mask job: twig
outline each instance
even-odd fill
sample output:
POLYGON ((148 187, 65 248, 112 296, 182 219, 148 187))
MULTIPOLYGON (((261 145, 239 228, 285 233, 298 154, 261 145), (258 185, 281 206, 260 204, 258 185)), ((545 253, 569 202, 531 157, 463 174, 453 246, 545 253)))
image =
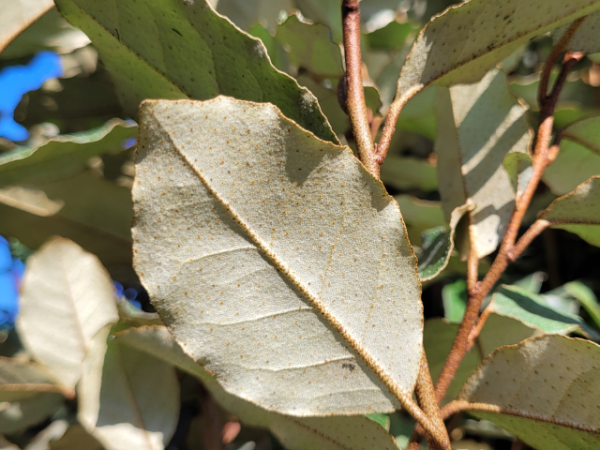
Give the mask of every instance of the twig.
POLYGON ((357 145, 360 159, 370 173, 379 178, 379 165, 376 160, 369 122, 362 81, 362 63, 360 41, 360 13, 358 0, 342 0, 342 19, 346 69, 345 81, 347 88, 346 107, 349 115, 357 145))
POLYGON ((574 21, 565 32, 553 48, 550 54, 546 60, 541 74, 538 95, 538 103, 542 106, 548 94, 548 87, 551 73, 554 65, 560 55, 565 52, 566 48, 572 37, 581 24, 585 19, 586 15, 574 21))
MULTIPOLYGON (((436 449, 438 446, 436 442, 444 442, 445 446, 440 448, 440 450, 446 450, 450 445, 448 435, 443 420, 441 419, 440 410, 435 397, 434 388, 429 369, 425 353, 423 353, 419 375, 415 389, 416 396, 420 406, 423 410, 439 429, 439 434, 435 438, 435 442, 432 436, 426 435, 430 449, 436 449)), ((418 423, 415 429, 409 440, 409 444, 406 450, 417 450, 420 446, 420 437, 423 433, 423 429, 418 423)))
MULTIPOLYGON (((467 263, 467 292, 470 297, 476 296, 478 287, 478 281, 479 257, 475 249, 475 246, 473 240, 473 233, 470 233, 470 248, 467 263)), ((469 220, 472 221, 472 213, 473 212, 469 211, 469 220)))
MULTIPOLYGON (((471 283, 466 311, 451 350, 436 384, 436 399, 441 403, 454 376, 462 360, 470 349, 481 327, 475 328, 483 300, 496 283, 510 262, 516 260, 535 237, 550 225, 547 221, 536 221, 515 245, 515 243, 523 218, 531 202, 546 167, 555 159, 558 152, 558 145, 550 145, 554 112, 560 91, 564 85, 568 71, 583 55, 579 54, 570 54, 565 62, 550 95, 546 95, 543 89, 547 89, 547 84, 540 83, 541 113, 541 122, 538 130, 532 163, 533 167, 532 175, 524 192, 516 202, 515 209, 509 222, 497 256, 483 280, 478 283, 473 283, 473 275, 469 276, 471 283)), ((544 77, 548 77, 555 59, 549 58, 543 70, 544 77)), ((565 34, 570 38, 581 21, 577 21, 565 34)), ((559 44, 563 50, 568 43, 568 39, 562 38, 559 44)), ((473 245, 468 260, 475 260, 473 245)), ((475 273, 470 268, 470 274, 475 273)))
POLYGON ((446 420, 451 416, 467 409, 471 405, 469 402, 462 400, 453 400, 447 404, 441 409, 440 414, 442 419, 446 420))
POLYGON ((382 164, 387 155, 392 138, 395 132, 397 122, 400 114, 407 101, 413 97, 415 91, 419 91, 421 87, 415 87, 407 92, 403 92, 401 96, 397 94, 389 108, 379 142, 377 144, 377 161, 382 164))

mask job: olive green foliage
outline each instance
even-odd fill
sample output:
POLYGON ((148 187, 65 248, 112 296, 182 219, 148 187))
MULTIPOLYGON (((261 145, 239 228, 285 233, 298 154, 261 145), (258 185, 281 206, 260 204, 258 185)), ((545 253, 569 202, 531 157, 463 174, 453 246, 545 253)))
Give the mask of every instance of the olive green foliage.
MULTIPOLYGON (((25 64, 40 50, 59 53, 64 74, 25 96, 13 113, 16 121, 27 128, 31 137, 22 143, 0 138, 0 234, 7 257, 0 260, 1 311, 10 291, 20 305, 14 328, 5 320, 0 336, 0 449, 146 450, 183 449, 397 450, 406 448, 415 423, 412 403, 424 354, 434 383, 438 380, 468 307, 467 256, 477 256, 479 281, 490 271, 517 205, 534 174, 536 133, 541 112, 537 97, 544 62, 575 20, 582 22, 563 51, 586 53, 567 76, 556 107, 551 138, 555 150, 524 217, 519 237, 534 223, 545 229, 501 275, 483 302, 483 321, 441 404, 461 409, 453 421, 452 448, 498 449, 521 445, 542 450, 586 449, 599 447, 600 291, 600 129, 599 0, 466 0, 361 0, 362 71, 367 117, 376 143, 388 112, 403 106, 378 180, 360 163, 343 90, 345 71, 341 0, 18 0, 0 5, 0 69, 25 64)), ((555 67, 547 73, 551 84, 561 77, 555 67)))

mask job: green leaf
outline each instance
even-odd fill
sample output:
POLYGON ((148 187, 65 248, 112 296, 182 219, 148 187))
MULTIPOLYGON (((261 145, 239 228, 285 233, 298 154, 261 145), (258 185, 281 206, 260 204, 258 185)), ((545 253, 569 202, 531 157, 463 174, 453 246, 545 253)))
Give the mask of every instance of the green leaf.
POLYGON ((90 434, 101 443, 106 450, 129 450, 133 449, 148 450, 163 449, 171 439, 177 425, 180 408, 180 399, 179 384, 175 370, 171 365, 113 339, 106 340, 106 335, 99 334, 92 342, 85 361, 85 369, 77 387, 78 407, 78 420, 86 430, 90 434))
POLYGON ((301 75, 296 79, 300 85, 307 88, 315 95, 318 100, 323 112, 337 135, 344 135, 350 128, 350 121, 348 115, 344 112, 340 106, 337 95, 337 82, 333 89, 329 89, 305 75, 301 75))
POLYGON ((327 78, 340 78, 344 73, 340 46, 331 41, 329 29, 325 25, 303 22, 295 13, 277 27, 276 40, 289 49, 290 62, 295 66, 303 68, 316 75, 327 78))
MULTIPOLYGON (((344 112, 340 106, 337 94, 338 80, 333 80, 331 88, 324 87, 323 83, 319 83, 306 75, 301 75, 296 78, 299 84, 307 88, 316 96, 323 111, 334 131, 338 135, 344 135, 350 128, 350 123, 348 115, 344 112)), ((365 98, 367 107, 371 109, 374 115, 378 113, 381 103, 377 89, 371 86, 364 86, 365 98)))
POLYGON ((394 20, 384 27, 370 33, 364 34, 370 48, 378 50, 387 50, 394 51, 401 50, 404 46, 409 36, 418 30, 411 22, 400 23, 394 20))
POLYGON ((419 261, 419 275, 422 281, 428 281, 438 276, 447 266, 454 249, 455 232, 458 225, 463 216, 467 212, 468 207, 459 207, 454 210, 452 214, 449 226, 437 227, 426 231, 422 233, 422 250, 418 257, 419 261))
POLYGON ((417 246, 421 245, 421 236, 426 230, 440 226, 444 226, 446 222, 439 202, 423 200, 417 198, 413 196, 403 194, 394 197, 398 204, 404 221, 406 224, 409 237, 411 243, 417 246))
POLYGON ((562 195, 569 193, 591 176, 600 174, 600 121, 600 117, 592 117, 575 122, 563 130, 563 137, 560 144, 560 151, 556 159, 544 172, 543 180, 555 194, 562 195))
POLYGON ((265 24, 269 31, 274 31, 280 14, 285 13, 291 13, 293 10, 293 0, 210 0, 211 5, 215 7, 218 13, 226 16, 236 25, 243 30, 248 30, 253 26, 260 23, 265 24))
MULTIPOLYGON (((288 53, 286 51, 280 42, 275 39, 275 37, 270 34, 268 30, 258 23, 247 32, 253 36, 260 39, 264 44, 272 64, 278 69, 286 73, 291 74, 292 72, 288 53)), ((324 113, 325 110, 318 96, 317 97, 324 113)), ((298 81, 301 86, 306 86, 299 81, 298 81)))
POLYGON ((451 323, 455 323, 460 324, 463 318, 466 309, 467 297, 468 297, 467 292, 466 280, 460 279, 452 283, 445 285, 442 290, 442 297, 444 309, 444 317, 451 323))
POLYGON ((13 39, 26 28, 51 8, 53 5, 53 0, 34 0, 30 1, 16 0, 4 5, 0 19, 0 51, 1 53, 13 39))
MULTIPOLYGON (((561 312, 550 307, 542 297, 534 295, 516 286, 503 286, 494 294, 492 302, 488 307, 489 315, 473 348, 467 355, 461 364, 445 399, 455 398, 465 381, 480 363, 482 358, 504 345, 513 345, 542 333, 567 333, 576 332, 597 337, 597 333, 591 329, 577 316, 561 312)), ((424 345, 433 380, 437 380, 458 330, 458 324, 441 319, 426 320, 424 331, 424 345)), ((461 318, 461 305, 464 301, 459 296, 467 289, 464 281, 460 280, 453 284, 445 287, 444 298, 444 307, 450 304, 451 318, 459 322, 461 318)))
POLYGON ((509 177, 513 192, 515 192, 517 197, 521 196, 527 187, 533 171, 531 156, 527 153, 513 152, 515 153, 510 153, 503 158, 503 165, 505 170, 509 177))
POLYGON ((381 181, 388 186, 403 190, 416 189, 427 192, 433 191, 437 190, 438 185, 436 168, 425 160, 408 157, 400 157, 392 155, 385 158, 384 164, 381 167, 381 181))
POLYGON ((79 172, 85 168, 90 158, 106 154, 115 154, 123 152, 123 142, 137 136, 137 126, 133 123, 113 119, 103 126, 93 130, 72 135, 64 135, 53 138, 35 148, 21 148, 0 155, 0 186, 56 180, 79 172))
POLYGON ((149 98, 179 99, 184 98, 209 99, 221 94, 257 102, 269 102, 279 106, 284 114, 323 139, 338 142, 313 96, 289 76, 278 71, 272 66, 262 43, 236 28, 226 19, 218 16, 204 0, 191 2, 176 0, 153 0, 141 2, 126 0, 108 4, 100 0, 56 0, 57 8, 67 20, 90 36, 104 64, 111 73, 123 105, 130 114, 136 114, 140 101, 149 98))
POLYGON ((600 8, 600 3, 596 0, 574 0, 566 3, 560 0, 533 0, 526 2, 490 2, 486 0, 470 0, 449 8, 443 13, 435 17, 420 33, 412 48, 398 80, 397 99, 402 104, 426 86, 432 84, 449 86, 460 83, 471 83, 479 80, 491 69, 533 38, 590 13, 600 8))
POLYGON ((10 402, 19 401, 30 398, 41 393, 59 393, 71 397, 74 393, 60 385, 50 372, 43 366, 37 364, 10 358, 0 357, 0 401, 5 402, 10 402))
POLYGON ((582 318, 578 316, 561 312, 549 307, 542 297, 515 286, 502 285, 495 293, 491 303, 488 307, 490 312, 495 314, 513 318, 520 321, 529 328, 535 328, 545 333, 552 334, 563 334, 576 333, 587 337, 600 338, 598 334, 588 326, 582 318))
POLYGON ((419 275, 422 281, 428 281, 436 277, 446 266, 450 258, 453 246, 451 231, 445 226, 441 226, 424 231, 422 235, 421 252, 418 256, 419 266, 419 275))
POLYGON ((388 415, 386 414, 379 413, 376 413, 372 414, 367 414, 364 416, 378 424, 382 427, 387 431, 389 431, 390 425, 390 419, 388 415))
POLYGON ((380 95, 379 89, 374 85, 364 85, 363 83, 363 88, 365 97, 365 101, 367 108, 371 109, 373 116, 380 115, 380 111, 383 105, 380 95))
POLYGON ((21 309, 17 322, 19 335, 26 349, 48 368, 64 386, 73 388, 81 376, 83 362, 93 338, 109 325, 118 321, 114 287, 110 278, 96 257, 83 251, 80 247, 68 240, 57 238, 47 244, 38 252, 29 258, 26 272, 21 290, 21 309))
POLYGON ((341 0, 294 0, 295 5, 301 12, 303 16, 315 23, 321 23, 329 27, 332 32, 333 42, 342 43, 343 37, 341 10, 341 0))
POLYGON ((415 423, 414 419, 410 416, 398 413, 396 413, 390 416, 390 432, 395 438, 396 442, 400 448, 405 449, 408 445, 410 437, 414 429, 415 423))
POLYGON ((593 291, 589 287, 582 283, 577 281, 570 282, 563 285, 563 289, 571 296, 577 300, 584 308, 598 327, 600 327, 600 305, 593 291))
POLYGON ((136 269, 162 319, 194 359, 203 361, 228 391, 275 411, 298 415, 357 414, 392 411, 400 404, 389 391, 393 388, 399 397, 413 391, 421 353, 422 309, 415 257, 406 235, 397 203, 354 157, 350 149, 324 142, 283 116, 275 106, 220 97, 211 101, 147 101, 141 109, 142 124, 133 193, 135 210, 134 245, 136 269), (162 265, 156 264, 157 251, 163 256, 162 265))
POLYGON ((539 294, 543 283, 547 278, 546 274, 543 272, 535 272, 518 280, 513 283, 513 285, 523 289, 528 292, 534 294, 539 294))
POLYGON ((580 450, 596 448, 600 445, 600 413, 594 400, 600 390, 600 380, 596 374, 600 365, 600 349, 598 345, 588 341, 553 335, 548 335, 529 339, 516 346, 503 347, 492 354, 468 380, 459 397, 464 402, 468 412, 477 417, 491 421, 503 427, 532 447, 547 450, 580 450))
MULTIPOLYGON (((458 324, 452 324, 443 319, 436 318, 425 321, 423 342, 432 378, 434 382, 437 380, 452 346, 453 342, 458 330, 458 324)), ((449 388, 445 399, 454 399, 464 383, 472 372, 478 365, 482 361, 476 349, 470 351, 463 360, 449 388)))
POLYGON ((595 176, 580 185, 571 193, 555 200, 545 211, 540 214, 539 219, 550 221, 552 227, 563 229, 576 234, 589 243, 596 246, 600 246, 600 176, 595 176))
POLYGON ((0 189, 0 235, 13 236, 32 249, 36 249, 53 236, 58 235, 71 239, 88 251, 98 256, 107 269, 121 280, 135 280, 135 275, 130 267, 132 256, 131 241, 132 203, 130 190, 88 172, 83 172, 71 177, 32 186, 22 186, 0 189))
MULTIPOLYGON (((469 229, 476 253, 481 258, 493 252, 499 244, 514 209, 515 194, 508 174, 503 165, 503 160, 507 153, 527 153, 532 137, 526 118, 526 108, 509 94, 504 74, 495 68, 487 74, 479 83, 438 89, 436 152, 438 156, 438 177, 443 209, 448 219, 454 209, 466 204, 473 204, 469 229)), ((469 4, 477 3, 473 0, 469 4)))
POLYGON ((177 343, 165 327, 147 327, 128 330, 117 335, 116 340, 120 343, 150 354, 200 379, 218 403, 223 407, 240 418, 243 423, 252 426, 268 428, 288 450, 336 449, 361 450, 374 448, 385 450, 398 450, 393 439, 380 424, 365 416, 292 417, 267 410, 225 391, 213 376, 205 369, 194 361, 177 343))
POLYGON ((587 180, 589 177, 600 174, 600 155, 594 153, 579 144, 569 140, 562 140, 560 147, 560 151, 556 160, 547 167, 542 178, 544 182, 551 190, 555 195, 565 195, 577 188, 577 186, 587 180))

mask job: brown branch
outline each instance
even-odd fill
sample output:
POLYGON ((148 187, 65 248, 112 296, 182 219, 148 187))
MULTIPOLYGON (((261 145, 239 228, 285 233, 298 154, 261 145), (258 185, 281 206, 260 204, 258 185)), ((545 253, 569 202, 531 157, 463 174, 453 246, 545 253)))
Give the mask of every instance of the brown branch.
MULTIPOLYGON (((574 21, 565 32, 553 48, 545 63, 541 73, 538 95, 538 101, 541 108, 544 103, 548 95, 548 89, 550 77, 554 64, 556 63, 560 55, 565 52, 567 46, 576 31, 584 20, 585 20, 586 15, 574 21)), ((557 82, 554 89, 558 86, 557 82)))
MULTIPOLYGON (((537 221, 523 236, 515 245, 515 243, 523 218, 537 189, 543 173, 547 166, 555 159, 558 152, 558 145, 550 146, 553 122, 553 116, 559 94, 566 79, 566 72, 583 56, 578 54, 569 58, 565 63, 550 95, 542 95, 545 86, 540 82, 541 114, 541 122, 538 130, 532 163, 533 167, 532 175, 524 192, 516 201, 515 208, 504 235, 498 254, 488 272, 482 281, 478 283, 473 283, 472 279, 466 311, 450 352, 436 384, 436 399, 441 403, 453 378, 462 360, 470 349, 481 327, 475 329, 483 300, 497 282, 509 263, 517 259, 534 238, 550 224, 545 221, 537 221)), ((544 69, 543 73, 549 73, 549 66, 553 65, 553 60, 549 58, 544 69)), ((563 48, 568 43, 561 40, 563 48)))
POLYGON ((453 400, 444 406, 441 410, 440 414, 442 419, 446 420, 451 416, 460 412, 467 410, 471 404, 469 402, 462 400, 453 400))
MULTIPOLYGON (((434 388, 429 369, 425 353, 423 353, 421 363, 419 375, 415 389, 415 393, 419 404, 424 412, 434 423, 438 427, 439 431, 437 436, 426 435, 429 447, 433 450, 446 450, 450 445, 449 438, 443 421, 440 414, 440 409, 436 400, 434 388), (438 443, 443 443, 444 445, 440 447, 438 443)), ((409 444, 406 450, 417 450, 420 446, 420 438, 424 432, 421 426, 418 423, 415 429, 409 440, 409 444)))
POLYGON ((362 80, 362 62, 360 40, 360 12, 358 0, 342 0, 342 19, 346 69, 345 81, 347 89, 346 106, 350 119, 354 136, 357 144, 360 159, 370 173, 379 178, 379 165, 376 160, 369 121, 362 80))

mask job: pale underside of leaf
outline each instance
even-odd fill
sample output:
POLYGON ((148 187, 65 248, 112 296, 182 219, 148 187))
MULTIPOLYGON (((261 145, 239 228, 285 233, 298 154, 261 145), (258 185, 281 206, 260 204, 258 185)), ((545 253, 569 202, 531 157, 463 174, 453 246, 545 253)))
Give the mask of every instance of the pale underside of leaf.
POLYGON ((600 349, 597 344, 588 341, 552 335, 529 339, 517 345, 502 347, 491 354, 469 379, 459 396, 459 400, 464 401, 472 414, 488 419, 504 427, 528 444, 538 448, 553 450, 574 450, 596 448, 600 443, 600 411, 595 400, 600 388, 600 380, 597 375, 600 368, 600 349))
POLYGON ((0 52, 22 31, 46 12, 55 5, 52 0, 12 0, 3 5, 2 12, 0 16, 0 52))
POLYGON ((413 390, 421 354, 422 326, 420 289, 415 260, 397 204, 347 149, 323 142, 282 115, 276 107, 220 97, 212 101, 145 102, 140 112, 143 120, 133 193, 136 223, 133 231, 135 266, 162 319, 186 351, 216 375, 226 390, 270 410, 297 415, 353 414, 391 411, 399 406, 389 389, 399 397, 413 390))
POLYGON ((433 83, 446 86, 461 83, 469 83, 477 81, 498 63, 508 57, 518 48, 533 38, 590 13, 599 8, 600 4, 597 0, 574 0, 567 2, 560 0, 533 0, 527 1, 511 0, 490 2, 486 0, 471 0, 449 8, 444 12, 437 16, 421 31, 402 69, 397 86, 396 102, 403 105, 422 88, 433 83))
POLYGON ((69 395, 73 393, 68 390, 58 384, 56 380, 46 368, 37 364, 4 357, 0 357, 0 401, 11 402, 21 400, 32 397, 39 393, 48 392, 62 393, 64 395, 69 395))
POLYGON ((179 384, 173 367, 146 354, 112 340, 107 344, 105 335, 99 334, 93 341, 85 361, 85 370, 77 387, 78 401, 78 419, 85 429, 108 450, 163 450, 171 438, 177 425, 180 403, 179 384))
POLYGON ((122 102, 130 114, 135 114, 141 101, 150 98, 178 99, 182 98, 209 99, 221 94, 243 99, 276 104, 285 114, 323 139, 338 142, 313 95, 306 89, 300 87, 294 79, 274 68, 261 41, 236 28, 229 20, 218 15, 206 1, 156 0, 147 1, 123 0, 108 3, 91 0, 56 0, 57 7, 66 19, 89 36, 114 80, 122 102))
POLYGON ((564 229, 579 235, 583 239, 595 246, 600 246, 600 175, 591 178, 577 187, 573 192, 557 199, 539 216, 540 219, 549 221, 553 227, 564 229))
POLYGON ((348 450, 367 450, 374 448, 385 450, 397 449, 393 438, 380 426, 364 416, 304 418, 290 416, 268 411, 254 404, 226 392, 212 375, 185 353, 165 327, 143 327, 132 330, 127 330, 117 335, 117 340, 123 344, 148 353, 177 367, 201 380, 205 386, 220 405, 236 416, 247 425, 269 428, 286 448, 293 450, 333 449, 348 450))
POLYGON ((438 175, 443 208, 449 220, 454 209, 465 204, 472 205, 471 220, 469 228, 477 254, 481 258, 494 251, 503 235, 514 208, 515 194, 510 177, 503 165, 503 159, 507 153, 527 153, 532 136, 526 120, 526 108, 509 94, 504 74, 495 68, 487 74, 479 83, 455 86, 448 89, 438 88, 439 101, 436 105, 438 130, 435 147, 438 158, 438 175))
POLYGON ((96 257, 84 251, 73 242, 57 238, 47 244, 29 260, 22 287, 21 304, 21 311, 17 321, 17 328, 26 348, 55 375, 62 384, 68 387, 74 387, 80 376, 84 359, 92 339, 106 326, 118 320, 114 289, 111 279, 96 257))

